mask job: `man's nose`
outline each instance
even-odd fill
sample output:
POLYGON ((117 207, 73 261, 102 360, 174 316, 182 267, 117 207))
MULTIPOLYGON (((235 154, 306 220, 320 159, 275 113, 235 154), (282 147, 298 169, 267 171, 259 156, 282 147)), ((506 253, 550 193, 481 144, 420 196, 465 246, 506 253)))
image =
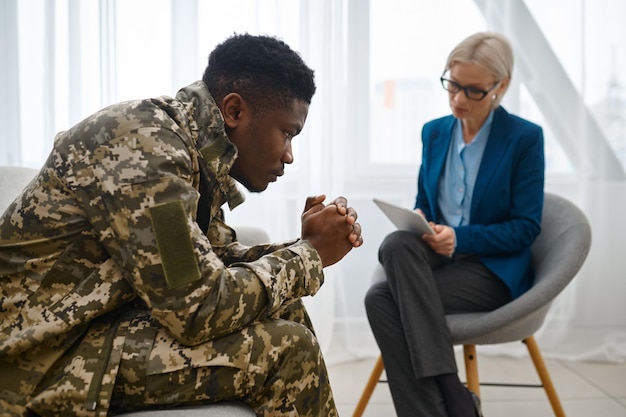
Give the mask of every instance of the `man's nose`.
POLYGON ((289 164, 293 163, 294 159, 291 141, 289 141, 286 147, 285 151, 281 160, 284 163, 289 164))

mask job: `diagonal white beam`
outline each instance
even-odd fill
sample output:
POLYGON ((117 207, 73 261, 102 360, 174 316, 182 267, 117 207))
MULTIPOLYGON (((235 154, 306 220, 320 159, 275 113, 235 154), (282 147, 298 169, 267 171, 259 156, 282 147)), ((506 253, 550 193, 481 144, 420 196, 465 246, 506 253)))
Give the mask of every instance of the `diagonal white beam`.
POLYGON ((517 71, 522 81, 537 104, 576 171, 592 179, 626 181, 626 174, 599 125, 586 105, 583 98, 570 79, 523 0, 474 0, 485 17, 489 28, 504 34, 509 38, 516 52, 517 71))

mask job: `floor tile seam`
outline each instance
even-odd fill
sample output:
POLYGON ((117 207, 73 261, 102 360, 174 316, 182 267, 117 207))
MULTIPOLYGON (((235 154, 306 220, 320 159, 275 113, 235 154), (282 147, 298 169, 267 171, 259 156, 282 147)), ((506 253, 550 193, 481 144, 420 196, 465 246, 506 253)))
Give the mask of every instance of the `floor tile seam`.
POLYGON ((569 365, 567 361, 559 360, 558 362, 564 367, 574 374, 579 377, 605 395, 608 398, 615 399, 617 397, 608 392, 595 382, 587 378, 585 375, 569 365))
POLYGON ((577 398, 570 398, 563 400, 562 398, 562 403, 567 404, 576 403, 580 403, 588 401, 596 402, 603 401, 607 401, 613 403, 615 403, 622 408, 626 410, 626 404, 621 403, 618 398, 608 397, 586 397, 584 398, 581 397, 577 398))

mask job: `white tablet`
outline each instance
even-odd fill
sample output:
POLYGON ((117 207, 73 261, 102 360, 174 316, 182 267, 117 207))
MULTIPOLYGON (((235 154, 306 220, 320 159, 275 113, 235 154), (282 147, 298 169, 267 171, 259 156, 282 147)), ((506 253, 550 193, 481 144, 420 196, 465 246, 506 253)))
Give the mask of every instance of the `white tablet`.
POLYGON ((426 219, 419 213, 413 210, 374 198, 373 200, 376 204, 387 216, 396 227, 400 230, 410 231, 421 235, 424 234, 435 234, 426 219))

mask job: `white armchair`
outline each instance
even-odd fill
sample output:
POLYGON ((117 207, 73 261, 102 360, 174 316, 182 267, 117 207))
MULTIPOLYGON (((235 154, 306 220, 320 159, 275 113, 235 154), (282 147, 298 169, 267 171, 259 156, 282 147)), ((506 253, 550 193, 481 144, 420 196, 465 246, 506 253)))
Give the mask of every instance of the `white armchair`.
POLYGON ((34 177, 38 171, 32 168, 8 166, 2 166, 0 169, 0 216, 15 198, 22 190, 34 177))

